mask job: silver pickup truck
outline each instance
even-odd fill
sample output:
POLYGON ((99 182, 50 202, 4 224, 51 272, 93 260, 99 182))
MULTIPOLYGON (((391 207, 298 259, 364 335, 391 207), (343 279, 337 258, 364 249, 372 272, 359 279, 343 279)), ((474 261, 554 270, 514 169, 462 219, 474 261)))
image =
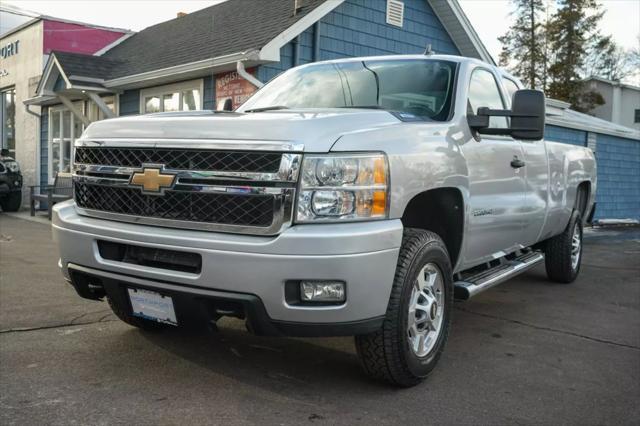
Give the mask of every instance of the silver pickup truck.
POLYGON ((469 298, 544 261, 549 279, 563 284, 574 281, 580 269, 582 228, 594 206, 597 167, 591 149, 544 141, 545 103, 543 92, 522 89, 518 80, 497 68, 473 59, 438 54, 344 59, 310 64, 290 69, 268 83, 236 111, 201 111, 118 118, 92 123, 74 146, 74 199, 54 207, 53 232, 59 246, 61 271, 82 298, 107 300, 116 315, 128 324, 148 330, 191 324, 211 324, 225 315, 245 319, 248 330, 260 335, 311 336, 354 335, 357 351, 367 374, 404 387, 421 382, 435 366, 445 346, 451 321, 453 300, 469 298))

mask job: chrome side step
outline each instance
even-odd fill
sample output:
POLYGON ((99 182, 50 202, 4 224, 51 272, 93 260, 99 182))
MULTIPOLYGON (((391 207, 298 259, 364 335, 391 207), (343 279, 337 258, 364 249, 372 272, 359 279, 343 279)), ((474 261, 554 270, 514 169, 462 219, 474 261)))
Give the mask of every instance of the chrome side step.
POLYGON ((544 260, 544 254, 534 251, 522 254, 510 260, 503 259, 503 263, 483 271, 463 277, 454 283, 454 297, 457 299, 466 300, 519 274, 531 268, 544 260))

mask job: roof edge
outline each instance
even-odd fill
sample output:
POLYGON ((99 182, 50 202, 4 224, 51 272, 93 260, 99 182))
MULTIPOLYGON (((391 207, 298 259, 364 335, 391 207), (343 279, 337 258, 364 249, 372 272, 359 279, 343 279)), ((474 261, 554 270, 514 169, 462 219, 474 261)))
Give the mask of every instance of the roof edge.
POLYGON ((465 35, 473 47, 477 56, 477 58, 495 66, 497 65, 493 58, 482 42, 479 36, 473 27, 461 6, 460 5, 457 0, 427 0, 429 4, 451 38, 453 42, 460 51, 460 55, 464 55, 460 48, 456 42, 455 38, 452 34, 453 29, 447 27, 446 20, 444 20, 438 12, 438 9, 442 7, 447 7, 460 24, 465 35), (433 3, 437 1, 437 5, 433 3))
POLYGON ((280 49, 285 45, 310 27, 336 8, 342 4, 346 0, 333 0, 324 2, 311 11, 292 25, 277 35, 260 49, 259 54, 260 59, 267 61, 271 61, 280 62, 280 49))
POLYGON ((217 66, 233 64, 239 61, 257 59, 257 52, 254 50, 243 52, 238 52, 222 56, 206 59, 199 61, 178 65, 170 67, 112 79, 105 81, 104 86, 108 88, 118 88, 129 85, 140 83, 145 81, 158 79, 171 76, 177 74, 198 71, 217 66))
POLYGON ((102 55, 123 42, 131 37, 137 33, 133 31, 130 32, 125 34, 116 40, 109 44, 105 46, 101 49, 97 51, 92 55, 94 56, 102 56, 102 55))
POLYGON ((36 17, 17 26, 12 29, 1 35, 0 36, 1 40, 27 28, 32 25, 36 24, 42 20, 42 18, 38 17, 36 17))
POLYGON ((620 87, 627 88, 633 90, 640 91, 640 86, 637 86, 619 81, 615 81, 596 76, 590 76, 581 80, 585 82, 595 81, 611 85, 611 86, 615 87, 619 86, 620 87))

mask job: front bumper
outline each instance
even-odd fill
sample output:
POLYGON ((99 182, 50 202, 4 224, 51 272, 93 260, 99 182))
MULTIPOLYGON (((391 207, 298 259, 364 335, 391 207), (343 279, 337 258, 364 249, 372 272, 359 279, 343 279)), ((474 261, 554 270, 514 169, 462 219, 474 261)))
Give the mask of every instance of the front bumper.
POLYGON ((85 268, 85 273, 122 283, 185 295, 201 295, 215 299, 236 300, 245 305, 253 329, 274 327, 284 335, 343 335, 371 331, 379 326, 386 311, 394 276, 403 230, 400 220, 342 224, 300 225, 289 228, 278 236, 263 237, 183 230, 109 221, 78 215, 73 200, 55 205, 53 215, 53 234, 59 245, 62 271, 69 280, 74 269, 85 268), (196 253, 202 257, 202 267, 199 273, 190 273, 138 265, 104 259, 98 249, 98 240, 155 248, 196 253), (314 306, 290 305, 285 298, 285 282, 300 279, 346 281, 347 301, 340 305, 314 306), (257 314, 262 308, 264 315, 257 314))

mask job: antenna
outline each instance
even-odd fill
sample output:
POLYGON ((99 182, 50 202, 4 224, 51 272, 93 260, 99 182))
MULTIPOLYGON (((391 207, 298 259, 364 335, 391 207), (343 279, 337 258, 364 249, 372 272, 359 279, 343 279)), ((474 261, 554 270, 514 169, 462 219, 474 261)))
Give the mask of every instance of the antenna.
POLYGON ((426 55, 433 55, 435 53, 432 49, 432 46, 430 42, 429 44, 427 44, 426 48, 423 54, 426 55))

